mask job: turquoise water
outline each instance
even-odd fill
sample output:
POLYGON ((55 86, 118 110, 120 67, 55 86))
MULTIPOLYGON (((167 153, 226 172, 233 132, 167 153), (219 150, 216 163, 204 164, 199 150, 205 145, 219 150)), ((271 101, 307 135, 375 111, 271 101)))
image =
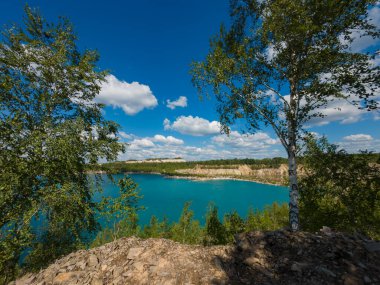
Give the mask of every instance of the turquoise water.
MULTIPOLYGON (((204 223, 204 217, 209 203, 214 202, 218 208, 220 216, 235 209, 242 217, 245 217, 249 208, 260 209, 275 202, 282 203, 288 203, 288 189, 285 187, 262 184, 253 182, 230 180, 218 180, 196 181, 185 179, 178 179, 168 178, 161 175, 147 174, 133 174, 130 175, 139 186, 140 192, 144 197, 139 203, 147 208, 139 214, 141 225, 149 223, 150 217, 154 215, 161 219, 165 216, 171 221, 177 221, 181 213, 185 202, 192 201, 191 208, 194 212, 194 217, 204 223)), ((118 188, 104 174, 103 191, 102 195, 114 197, 118 194, 118 188)), ((116 181, 124 176, 120 174, 114 176, 116 181)), ((95 199, 100 199, 99 194, 95 199)))

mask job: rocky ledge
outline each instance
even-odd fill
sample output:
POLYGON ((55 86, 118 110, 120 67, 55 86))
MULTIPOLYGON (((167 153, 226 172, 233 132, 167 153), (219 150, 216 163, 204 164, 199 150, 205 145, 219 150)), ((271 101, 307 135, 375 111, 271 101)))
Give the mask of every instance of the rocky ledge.
POLYGON ((28 274, 9 284, 16 285, 36 284, 40 285, 87 284, 98 285, 105 284, 342 284, 346 285, 359 284, 380 284, 380 243, 369 240, 359 235, 349 235, 333 232, 325 227, 321 232, 313 234, 304 232, 294 233, 284 230, 269 232, 254 232, 238 235, 234 245, 205 247, 185 245, 163 239, 152 239, 124 238, 94 249, 78 251, 58 260, 47 268, 35 274, 28 274))

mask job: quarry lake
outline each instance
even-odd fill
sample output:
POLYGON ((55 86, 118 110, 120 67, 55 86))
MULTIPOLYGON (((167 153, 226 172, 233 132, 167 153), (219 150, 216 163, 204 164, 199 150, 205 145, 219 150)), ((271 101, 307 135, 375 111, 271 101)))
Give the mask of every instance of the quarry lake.
MULTIPOLYGON (((148 224, 151 216, 154 215, 160 219, 165 216, 171 221, 177 221, 181 213, 185 202, 191 201, 191 208, 194 212, 194 218, 198 219, 203 224, 208 205, 212 201, 218 208, 220 216, 235 209, 242 217, 246 217, 249 208, 256 209, 262 209, 266 206, 276 202, 280 204, 284 203, 288 203, 288 190, 286 187, 263 184, 253 182, 234 180, 215 180, 197 181, 186 179, 181 179, 169 178, 161 175, 149 174, 130 174, 134 181, 139 185, 140 193, 143 197, 139 204, 147 208, 139 213, 140 225, 148 224)), ((103 189, 104 193, 96 195, 95 199, 98 200, 102 195, 113 197, 118 194, 118 187, 114 184, 104 174, 103 189)), ((114 175, 116 181, 124 176, 122 174, 114 175)), ((105 226, 101 220, 101 224, 105 226)))

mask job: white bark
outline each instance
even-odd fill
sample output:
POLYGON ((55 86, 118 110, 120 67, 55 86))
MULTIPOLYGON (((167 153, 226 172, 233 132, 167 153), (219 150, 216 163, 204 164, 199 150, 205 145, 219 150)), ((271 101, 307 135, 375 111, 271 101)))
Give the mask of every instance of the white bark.
POLYGON ((299 216, 298 199, 299 195, 297 177, 296 153, 295 136, 296 135, 292 134, 290 136, 288 151, 288 158, 289 180, 289 218, 290 226, 292 231, 299 231, 299 216))

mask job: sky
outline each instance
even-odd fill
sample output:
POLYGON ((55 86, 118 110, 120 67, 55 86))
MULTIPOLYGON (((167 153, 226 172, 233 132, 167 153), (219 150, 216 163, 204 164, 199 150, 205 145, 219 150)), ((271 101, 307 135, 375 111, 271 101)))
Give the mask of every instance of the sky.
MULTIPOLYGON (((55 21, 60 16, 68 17, 73 24, 78 38, 79 49, 96 49, 100 54, 99 67, 110 72, 96 100, 105 104, 104 115, 106 119, 116 121, 121 127, 119 134, 120 140, 129 144, 125 153, 119 155, 119 160, 155 158, 160 157, 181 157, 187 160, 196 160, 238 158, 259 158, 285 156, 285 151, 272 130, 268 128, 251 135, 245 135, 241 129, 233 125, 230 137, 220 134, 215 98, 201 100, 192 84, 189 72, 191 62, 203 60, 209 51, 209 39, 218 32, 221 23, 229 24, 228 0, 142 0, 134 1, 64 0, 60 1, 44 0, 30 0, 26 2, 32 7, 37 7, 43 16, 49 21, 55 21)), ((380 113, 361 111, 345 102, 337 102, 330 105, 324 111, 328 116, 322 120, 313 121, 307 129, 319 135, 325 135, 331 143, 336 143, 350 152, 366 149, 380 153, 380 113)), ((18 0, 0 0, 0 28, 13 23, 22 23, 23 9, 26 1, 18 0)), ((356 39, 351 49, 362 52, 380 49, 380 42, 365 37, 356 39)), ((369 12, 373 23, 380 27, 380 9, 379 5, 372 8, 369 12)))

